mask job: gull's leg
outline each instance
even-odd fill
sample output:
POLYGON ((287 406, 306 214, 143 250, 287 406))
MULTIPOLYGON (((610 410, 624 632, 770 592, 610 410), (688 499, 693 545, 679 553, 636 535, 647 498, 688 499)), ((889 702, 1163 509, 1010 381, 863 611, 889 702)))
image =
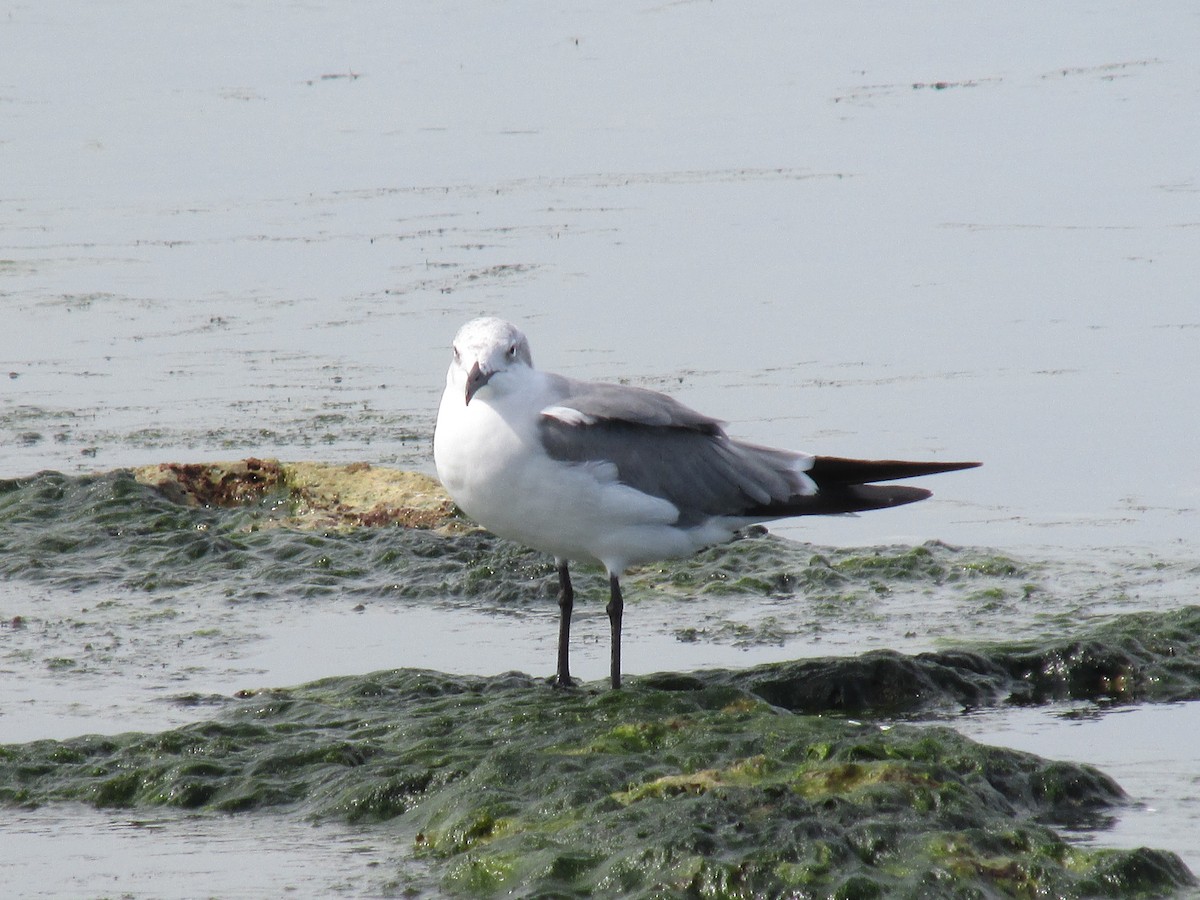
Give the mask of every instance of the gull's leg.
POLYGON ((560 609, 560 621, 556 676, 554 682, 556 686, 568 686, 572 684, 569 672, 569 643, 570 625, 574 602, 574 594, 566 560, 556 560, 560 588, 558 601, 560 609))
POLYGON ((610 601, 606 608, 611 628, 611 685, 613 689, 621 687, 621 634, 623 611, 623 599, 620 588, 618 575, 610 575, 610 601))

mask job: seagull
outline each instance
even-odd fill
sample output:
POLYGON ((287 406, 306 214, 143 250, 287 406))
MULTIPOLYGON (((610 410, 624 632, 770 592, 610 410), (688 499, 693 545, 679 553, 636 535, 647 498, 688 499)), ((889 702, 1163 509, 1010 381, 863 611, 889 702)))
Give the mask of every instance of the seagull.
POLYGON ((721 421, 693 410, 670 396, 634 386, 578 380, 534 369, 529 342, 521 331, 502 319, 487 317, 468 321, 457 333, 433 437, 437 476, 465 515, 495 534, 553 556, 558 574, 560 618, 555 685, 570 686, 569 639, 574 593, 568 566, 573 561, 603 565, 609 578, 610 666, 612 688, 620 688, 623 599, 619 578, 632 566, 688 555, 731 538, 737 530, 754 523, 796 516, 841 514, 896 506, 926 499, 930 490, 875 483, 970 468, 980 463, 845 459, 760 446, 728 437, 721 421))

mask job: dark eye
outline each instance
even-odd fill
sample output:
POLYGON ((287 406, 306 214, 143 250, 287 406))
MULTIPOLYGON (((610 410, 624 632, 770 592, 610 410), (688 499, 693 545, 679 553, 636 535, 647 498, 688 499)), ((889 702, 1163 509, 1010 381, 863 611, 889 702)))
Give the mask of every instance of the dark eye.
POLYGON ((452 346, 453 355, 454 361, 460 361, 460 352, 456 346, 452 346))
POLYGON ((517 352, 517 347, 514 343, 508 350, 507 355, 509 359, 515 359, 517 352))

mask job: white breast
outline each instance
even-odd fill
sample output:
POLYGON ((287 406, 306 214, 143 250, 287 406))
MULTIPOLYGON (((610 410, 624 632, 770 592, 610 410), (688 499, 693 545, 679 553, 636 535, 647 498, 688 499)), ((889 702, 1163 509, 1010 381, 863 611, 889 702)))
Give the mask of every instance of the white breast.
POLYGON ((618 572, 632 563, 695 552, 695 537, 674 526, 679 512, 671 502, 644 494, 617 481, 615 466, 603 463, 570 464, 550 459, 542 449, 537 423, 548 398, 539 396, 536 383, 502 394, 477 395, 468 406, 457 386, 449 385, 442 399, 434 441, 434 455, 439 478, 457 504, 477 523, 501 536, 564 559, 599 562, 618 572))

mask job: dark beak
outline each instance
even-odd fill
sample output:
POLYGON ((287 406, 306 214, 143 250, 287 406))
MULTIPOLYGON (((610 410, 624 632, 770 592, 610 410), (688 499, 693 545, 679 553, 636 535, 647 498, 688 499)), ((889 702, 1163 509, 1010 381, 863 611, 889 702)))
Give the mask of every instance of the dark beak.
POLYGON ((468 406, 473 397, 480 388, 487 384, 493 373, 482 370, 477 361, 472 367, 468 374, 466 386, 465 401, 468 406))

